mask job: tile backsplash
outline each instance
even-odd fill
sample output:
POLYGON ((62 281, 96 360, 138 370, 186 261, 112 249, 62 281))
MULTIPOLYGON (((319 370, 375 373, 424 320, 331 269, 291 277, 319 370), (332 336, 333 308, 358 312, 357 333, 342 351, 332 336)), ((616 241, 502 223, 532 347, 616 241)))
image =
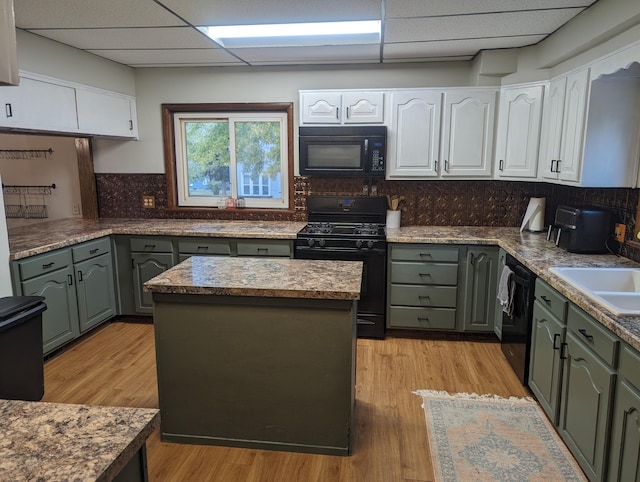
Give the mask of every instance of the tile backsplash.
MULTIPOLYGON (((450 181, 446 180, 422 181, 399 181, 377 180, 373 186, 370 181, 360 178, 318 178, 296 177, 294 181, 294 212, 281 214, 270 211, 262 213, 256 211, 224 210, 195 213, 172 212, 167 210, 167 197, 166 178, 164 174, 96 174, 99 210, 100 218, 181 218, 283 220, 306 221, 306 197, 312 194, 359 195, 376 190, 379 195, 404 195, 406 203, 402 210, 402 225, 499 226, 497 227, 520 226, 530 197, 546 197, 545 224, 553 222, 556 207, 560 204, 597 206, 611 209, 615 222, 626 224, 627 239, 632 239, 638 202, 638 190, 623 188, 580 188, 546 183, 502 181, 450 181), (142 195, 155 195, 155 208, 147 209, 142 207, 142 195)), ((620 247, 621 255, 640 261, 640 250, 625 245, 620 247)))

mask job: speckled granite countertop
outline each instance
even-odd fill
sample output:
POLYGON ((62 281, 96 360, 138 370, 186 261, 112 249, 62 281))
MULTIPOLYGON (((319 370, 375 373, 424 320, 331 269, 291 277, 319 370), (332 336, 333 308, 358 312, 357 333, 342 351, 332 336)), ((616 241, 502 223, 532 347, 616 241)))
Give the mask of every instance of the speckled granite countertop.
POLYGON ((125 408, 4 400, 0 400, 0 480, 16 482, 21 481, 111 481, 145 443, 148 437, 159 424, 159 411, 155 409, 125 408))
POLYGON ((618 316, 610 312, 549 271, 549 267, 640 267, 640 264, 623 257, 609 254, 590 255, 570 253, 558 247, 551 241, 546 241, 546 233, 519 232, 519 228, 412 226, 395 229, 387 229, 387 241, 391 243, 481 244, 486 245, 497 245, 523 263, 538 276, 636 349, 640 350, 640 316, 618 316))
POLYGON ((363 262, 357 261, 308 260, 281 258, 219 257, 194 256, 153 278, 144 284, 145 291, 159 293, 240 296, 348 300, 359 299, 362 278, 363 262))
POLYGON ((107 219, 90 220, 76 219, 55 220, 32 225, 12 228, 9 231, 10 260, 15 260, 43 253, 112 234, 135 235, 187 236, 270 239, 295 239, 297 233, 305 226, 305 222, 269 221, 235 221, 160 219, 143 220, 107 219))

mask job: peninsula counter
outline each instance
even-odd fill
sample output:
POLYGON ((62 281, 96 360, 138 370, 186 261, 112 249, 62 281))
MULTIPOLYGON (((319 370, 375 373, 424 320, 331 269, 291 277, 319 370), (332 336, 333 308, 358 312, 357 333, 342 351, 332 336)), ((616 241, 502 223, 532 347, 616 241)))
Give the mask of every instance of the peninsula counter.
POLYGON ((162 441, 218 445, 338 455, 349 455, 355 397, 356 307, 362 281, 363 262, 306 260, 272 258, 196 257, 190 258, 147 282, 144 288, 152 293, 154 304, 154 322, 162 441))

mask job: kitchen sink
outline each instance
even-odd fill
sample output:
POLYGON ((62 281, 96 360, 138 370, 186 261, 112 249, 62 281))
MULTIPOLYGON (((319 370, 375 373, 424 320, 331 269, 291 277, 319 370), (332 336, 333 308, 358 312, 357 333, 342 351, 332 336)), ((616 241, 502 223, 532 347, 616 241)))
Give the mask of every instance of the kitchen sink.
POLYGON ((553 267, 549 270, 593 300, 602 305, 614 314, 621 315, 640 315, 640 268, 585 268, 553 267))

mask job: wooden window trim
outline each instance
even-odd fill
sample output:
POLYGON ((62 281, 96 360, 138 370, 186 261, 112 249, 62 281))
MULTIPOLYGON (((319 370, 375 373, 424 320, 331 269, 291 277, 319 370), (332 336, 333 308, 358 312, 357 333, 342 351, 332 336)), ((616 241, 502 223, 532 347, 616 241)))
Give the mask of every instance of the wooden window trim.
POLYGON ((198 103, 190 104, 162 104, 163 147, 165 163, 165 171, 167 183, 167 210, 175 212, 219 212, 218 207, 195 207, 179 206, 178 201, 175 144, 174 114, 186 112, 237 112, 241 111, 258 112, 285 112, 287 116, 287 126, 288 144, 287 148, 288 164, 288 209, 256 208, 243 208, 242 212, 251 212, 289 214, 295 213, 294 200, 294 193, 293 138, 294 134, 293 123, 293 103, 198 103))

